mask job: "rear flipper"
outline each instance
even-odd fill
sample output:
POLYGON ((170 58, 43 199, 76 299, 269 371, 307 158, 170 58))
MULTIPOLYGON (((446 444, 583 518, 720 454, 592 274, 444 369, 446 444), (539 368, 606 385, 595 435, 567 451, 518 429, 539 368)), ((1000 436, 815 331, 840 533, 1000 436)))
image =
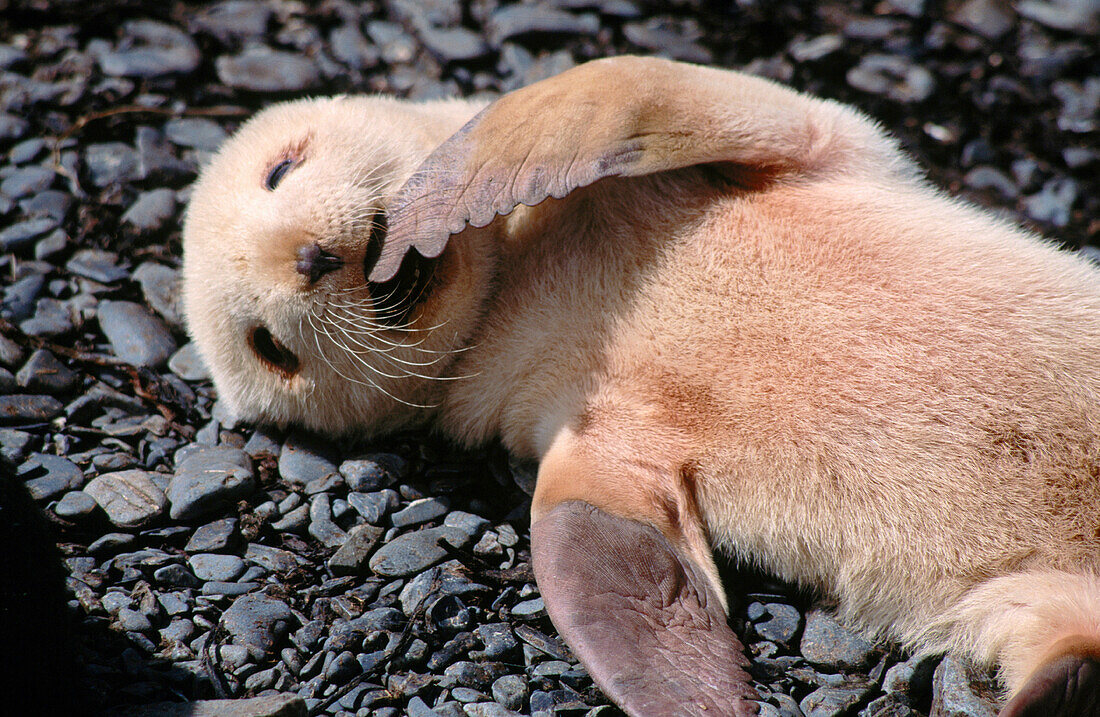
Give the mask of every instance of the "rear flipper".
POLYGON ((1100 717, 1100 577, 1087 573, 1079 574, 1049 570, 1037 570, 993 579, 974 589, 961 603, 955 643, 973 648, 973 656, 980 660, 999 663, 1003 680, 1011 696, 999 717, 1100 717))
POLYGON ((740 642, 728 626, 724 607, 709 578, 651 525, 605 512, 585 502, 573 500, 559 503, 532 525, 532 553, 535 575, 552 621, 601 689, 630 715, 754 715, 758 708, 750 699, 756 697, 740 642))

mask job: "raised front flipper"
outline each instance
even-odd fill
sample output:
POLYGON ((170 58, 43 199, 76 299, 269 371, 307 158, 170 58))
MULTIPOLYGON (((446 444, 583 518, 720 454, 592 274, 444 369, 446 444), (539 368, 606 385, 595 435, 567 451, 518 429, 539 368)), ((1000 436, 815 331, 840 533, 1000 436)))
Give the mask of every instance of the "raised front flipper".
POLYGON ((552 621, 601 689, 630 715, 754 715, 758 706, 749 700, 755 696, 740 642, 728 626, 723 605, 708 577, 651 525, 608 513, 582 501, 563 501, 532 525, 532 557, 535 576, 552 621))
POLYGON ((633 177, 705 163, 729 166, 732 177, 751 186, 763 178, 787 174, 814 175, 853 172, 888 174, 892 171, 913 172, 890 141, 868 119, 843 106, 799 94, 774 83, 739 73, 653 58, 617 57, 592 62, 500 97, 432 152, 405 184, 389 207, 388 240, 369 277, 376 284, 392 278, 410 247, 426 258, 441 254, 450 235, 469 225, 482 227, 521 204, 533 206, 550 197, 558 198, 607 176, 633 177))

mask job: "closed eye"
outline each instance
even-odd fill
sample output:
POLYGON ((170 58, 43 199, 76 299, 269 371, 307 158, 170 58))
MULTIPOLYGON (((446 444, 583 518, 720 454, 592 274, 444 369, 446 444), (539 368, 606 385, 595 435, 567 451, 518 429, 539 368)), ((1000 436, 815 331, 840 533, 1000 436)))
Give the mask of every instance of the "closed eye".
POLYGON ((272 167, 264 183, 265 187, 268 191, 274 191, 285 176, 298 162, 294 159, 288 158, 282 160, 272 167))

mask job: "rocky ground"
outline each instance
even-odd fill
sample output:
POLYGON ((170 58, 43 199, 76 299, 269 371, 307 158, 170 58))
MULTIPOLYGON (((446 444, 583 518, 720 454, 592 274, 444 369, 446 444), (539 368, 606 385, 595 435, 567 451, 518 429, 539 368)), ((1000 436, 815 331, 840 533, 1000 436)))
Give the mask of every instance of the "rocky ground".
MULTIPOLYGON (((331 92, 382 91, 413 98, 506 91, 592 58, 629 51, 746 69, 862 107, 896 133, 939 184, 1091 254, 1100 240, 1100 6, 1095 0, 873 0, 842 2, 567 0, 533 4, 478 0, 188 2, 0 0, 0 451, 5 471, 21 481, 52 522, 64 562, 81 672, 55 675, 54 684, 80 686, 84 703, 115 714, 615 715, 552 629, 530 573, 526 510, 533 473, 496 448, 465 454, 424 435, 399 435, 355 445, 236 424, 222 409, 181 325, 178 302, 180 216, 199 167, 243 118, 274 100, 331 92), (235 698, 172 712, 162 703, 235 698)), ((915 660, 871 646, 835 624, 810 596, 730 568, 733 624, 752 653, 765 716, 992 715, 990 680, 953 660, 915 660)), ((1 552, 34 538, 15 530, 1 552)))

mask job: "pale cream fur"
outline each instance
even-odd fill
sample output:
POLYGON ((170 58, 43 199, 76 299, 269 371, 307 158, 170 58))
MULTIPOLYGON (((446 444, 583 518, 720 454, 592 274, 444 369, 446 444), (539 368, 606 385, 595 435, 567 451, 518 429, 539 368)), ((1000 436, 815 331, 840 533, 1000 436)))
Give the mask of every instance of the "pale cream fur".
MULTIPOLYGON (((464 103, 418 105, 375 98, 320 100, 271 108, 244 127, 204 172, 186 219, 184 266, 188 323, 224 398, 245 417, 339 432, 375 432, 424 423, 467 445, 499 438, 516 454, 542 459, 533 517, 568 497, 653 522, 714 575, 710 546, 835 597, 844 620, 918 651, 950 650, 1002 666, 1006 686, 1015 689, 1054 643, 1069 634, 1100 642, 1100 273, 1084 261, 929 187, 875 124, 853 111, 733 73, 720 73, 722 82, 743 83, 752 106, 800 114, 824 161, 750 192, 717 187, 696 167, 632 179, 611 179, 452 237, 440 266, 443 279, 417 319, 431 351, 466 349, 420 371, 461 378, 453 381, 371 378, 414 409, 365 384, 345 380, 318 356, 317 341, 347 373, 372 375, 313 332, 304 317, 341 289, 362 292, 362 235, 348 229, 348 218, 382 205, 429 151, 479 109, 464 103), (304 359, 302 375, 288 382, 266 370, 251 354, 242 336, 259 321, 304 359), (293 272, 293 248, 317 237, 349 255, 349 267, 308 289, 293 272), (308 136, 308 159, 273 193, 260 186, 275 154, 308 136), (362 188, 352 177, 372 175, 362 188)), ((802 141, 770 130, 755 138, 761 145, 802 141)), ((362 359, 386 370, 395 367, 364 347, 362 359)), ((395 356, 421 362, 426 354, 402 348, 395 356)), ((755 126, 749 116, 740 122, 751 145, 755 126)))

